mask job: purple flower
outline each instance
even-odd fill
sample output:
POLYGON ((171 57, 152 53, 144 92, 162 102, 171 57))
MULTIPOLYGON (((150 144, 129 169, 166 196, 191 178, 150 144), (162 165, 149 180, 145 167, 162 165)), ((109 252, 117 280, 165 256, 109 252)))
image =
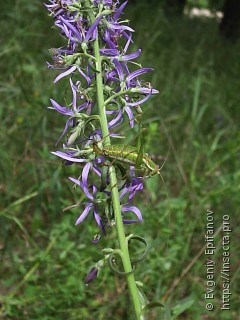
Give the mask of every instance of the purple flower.
POLYGON ((74 114, 75 113, 71 110, 65 107, 59 105, 55 100, 51 99, 50 100, 52 105, 55 110, 60 113, 64 115, 73 116, 74 114))
POLYGON ((126 77, 126 84, 128 88, 134 86, 132 87, 136 87, 137 86, 137 82, 136 81, 132 82, 132 78, 133 79, 145 73, 147 73, 153 71, 153 69, 151 68, 143 68, 136 70, 130 74, 126 77))
POLYGON ((122 13, 124 9, 128 2, 129 1, 124 1, 126 2, 122 3, 120 7, 116 9, 115 8, 115 12, 113 16, 113 20, 116 20, 114 21, 118 20, 118 19, 122 13))
POLYGON ((45 5, 48 9, 50 12, 55 18, 62 15, 69 14, 69 11, 66 10, 67 5, 71 5, 72 4, 72 0, 57 0, 59 1, 54 0, 50 0, 48 1, 52 4, 45 4, 45 5))
POLYGON ((137 218, 137 220, 127 220, 123 218, 123 222, 126 224, 140 222, 144 221, 143 220, 142 215, 140 211, 136 206, 130 205, 131 200, 132 200, 135 195, 137 191, 139 191, 143 189, 143 183, 142 179, 136 178, 132 178, 130 183, 129 183, 126 185, 125 186, 120 194, 120 198, 122 203, 122 199, 129 193, 127 201, 124 205, 123 204, 121 208, 124 218, 124 213, 129 212, 130 212, 134 213, 137 218))
POLYGON ((123 31, 127 30, 126 31, 134 32, 135 31, 131 28, 127 26, 121 25, 119 23, 113 22, 114 23, 109 22, 108 24, 107 22, 107 28, 113 31, 118 30, 123 31))
POLYGON ((56 23, 55 21, 55 25, 61 29, 63 33, 64 34, 65 34, 67 38, 74 42, 81 42, 82 40, 82 36, 78 29, 78 28, 73 25, 77 23, 73 20, 75 19, 68 20, 66 19, 62 16, 60 16, 58 21, 57 19, 56 23))
MULTIPOLYGON (((130 181, 131 182, 127 182, 121 194, 122 198, 126 193, 130 193, 129 194, 128 202, 130 202, 136 194, 137 191, 142 191, 143 189, 143 179, 140 177, 135 177, 133 176, 130 181)), ((132 174, 134 175, 135 173, 133 167, 132 170, 132 174)))
MULTIPOLYGON (((101 4, 107 10, 111 9, 108 14, 97 15, 92 25, 86 13, 79 8, 68 10, 68 6, 74 5, 72 1, 63 0, 55 1, 51 0, 47 7, 53 15, 55 19, 55 25, 60 28, 61 32, 68 40, 68 46, 53 50, 53 56, 55 63, 55 68, 64 70, 57 76, 54 82, 56 83, 64 77, 80 75, 85 79, 89 89, 82 89, 79 81, 74 84, 71 79, 70 82, 73 94, 73 100, 71 108, 60 106, 56 101, 51 100, 54 109, 62 114, 73 118, 77 112, 85 112, 88 116, 93 112, 94 103, 91 99, 92 95, 90 87, 95 85, 94 63, 87 55, 85 63, 84 58, 85 50, 92 51, 92 40, 95 39, 97 29, 103 43, 99 54, 111 60, 112 66, 108 64, 103 71, 104 82, 112 88, 106 96, 106 100, 113 94, 119 92, 124 89, 130 91, 124 96, 115 99, 116 105, 116 110, 110 109, 107 105, 106 113, 115 112, 116 117, 110 119, 109 129, 118 125, 123 121, 123 114, 125 111, 129 119, 130 127, 134 127, 135 112, 133 108, 142 104, 148 100, 152 94, 158 93, 158 91, 143 84, 138 79, 138 77, 153 70, 149 68, 142 68, 129 72, 128 64, 140 56, 141 50, 139 49, 131 53, 127 53, 129 47, 132 42, 132 28, 123 24, 119 19, 127 3, 126 1, 117 8, 118 1, 102 0, 92 2, 98 11, 97 7, 101 4), (122 49, 118 44, 118 39, 123 37, 126 42, 122 49), (82 55, 79 61, 77 60, 80 54, 82 55), (143 98, 139 97, 144 94, 143 98)), ((73 120, 68 120, 60 139, 74 124, 73 120)))
POLYGON ((102 221, 102 219, 99 213, 99 204, 94 197, 94 194, 95 196, 97 192, 97 188, 94 186, 91 187, 92 191, 92 193, 90 193, 90 192, 86 185, 80 181, 74 178, 70 177, 69 178, 70 180, 79 186, 80 186, 86 196, 90 201, 90 202, 85 203, 85 208, 77 220, 75 224, 76 225, 80 224, 87 217, 91 210, 93 211, 93 215, 95 220, 103 234, 106 234, 102 221))
MULTIPOLYGON (((94 22, 87 32, 84 40, 86 42, 88 42, 96 29, 99 23, 102 18, 102 15, 100 15, 100 16, 96 18, 94 22)), ((95 39, 95 36, 93 36, 93 39, 95 39)))
POLYGON ((104 49, 100 49, 100 51, 101 55, 107 57, 111 57, 113 59, 117 59, 118 61, 122 61, 126 62, 132 60, 133 60, 140 56, 141 52, 141 49, 139 49, 136 51, 130 54, 126 55, 127 54, 122 54, 116 49, 108 49, 102 48, 104 49))

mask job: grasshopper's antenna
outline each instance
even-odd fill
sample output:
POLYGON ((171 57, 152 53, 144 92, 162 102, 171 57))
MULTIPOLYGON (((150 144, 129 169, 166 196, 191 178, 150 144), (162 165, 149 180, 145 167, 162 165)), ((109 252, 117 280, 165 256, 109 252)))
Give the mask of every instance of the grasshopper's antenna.
POLYGON ((162 164, 159 168, 159 173, 165 165, 167 160, 168 160, 168 158, 170 151, 170 147, 169 145, 168 150, 166 156, 165 155, 164 160, 162 164))
POLYGON ((157 173, 158 173, 161 179, 165 189, 167 196, 168 201, 170 198, 167 186, 162 174, 161 171, 165 165, 167 160, 168 160, 168 158, 170 150, 170 146, 169 145, 168 150, 166 157, 165 157, 163 162, 161 166, 159 168, 157 173))

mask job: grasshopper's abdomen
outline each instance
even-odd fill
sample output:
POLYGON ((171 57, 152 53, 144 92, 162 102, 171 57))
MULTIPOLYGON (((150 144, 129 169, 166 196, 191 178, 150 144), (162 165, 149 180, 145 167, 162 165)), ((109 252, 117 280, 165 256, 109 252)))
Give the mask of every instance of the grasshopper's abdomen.
POLYGON ((121 145, 113 145, 105 147, 102 150, 102 154, 108 158, 115 160, 120 161, 127 164, 131 165, 135 165, 138 155, 137 148, 120 144, 121 145))

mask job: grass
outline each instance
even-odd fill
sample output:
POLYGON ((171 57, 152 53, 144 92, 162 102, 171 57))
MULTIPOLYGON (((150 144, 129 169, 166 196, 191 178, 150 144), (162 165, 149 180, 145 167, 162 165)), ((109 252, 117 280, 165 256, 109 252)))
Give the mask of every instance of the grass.
MULTIPOLYGON (((237 319, 239 294, 237 283, 239 268, 237 255, 239 231, 239 154, 240 136, 238 128, 239 120, 239 44, 230 45, 219 38, 216 21, 184 18, 180 20, 167 21, 159 10, 140 3, 129 7, 125 15, 131 19, 131 24, 136 30, 135 45, 143 49, 142 64, 156 69, 149 79, 161 93, 145 106, 146 148, 150 154, 168 156, 163 172, 169 198, 162 182, 155 178, 147 180, 146 189, 138 200, 145 220, 143 225, 129 227, 128 231, 145 237, 150 244, 150 251, 147 257, 136 270, 136 278, 144 283, 144 289, 150 300, 163 300, 167 307, 163 310, 157 308, 150 311, 150 319, 168 319, 171 312, 174 319, 237 319), (206 209, 214 211, 215 231, 220 227, 223 215, 229 215, 232 229, 230 250, 231 256, 231 311, 220 311, 221 302, 222 232, 218 233, 215 238, 216 250, 213 258, 215 262, 215 309, 211 312, 206 311, 204 295, 206 291, 206 256, 202 253, 205 243, 206 209)), ((1 9, 1 59, 0 140, 0 233, 1 275, 0 293, 2 304, 0 319, 21 319, 42 320, 113 319, 132 319, 124 279, 116 277, 106 269, 97 280, 87 287, 83 284, 83 280, 91 265, 101 258, 100 249, 116 245, 114 238, 104 239, 96 248, 89 241, 96 230, 89 220, 78 228, 73 225, 80 211, 75 209, 63 214, 62 209, 78 200, 81 195, 72 190, 67 178, 71 174, 77 176, 79 169, 62 167, 56 159, 50 155, 63 124, 63 118, 46 109, 52 96, 60 101, 66 89, 52 85, 53 73, 46 69, 45 62, 49 58, 47 49, 61 45, 57 32, 50 28, 52 23, 41 2, 16 1, 11 6, 6 2, 1 9)))

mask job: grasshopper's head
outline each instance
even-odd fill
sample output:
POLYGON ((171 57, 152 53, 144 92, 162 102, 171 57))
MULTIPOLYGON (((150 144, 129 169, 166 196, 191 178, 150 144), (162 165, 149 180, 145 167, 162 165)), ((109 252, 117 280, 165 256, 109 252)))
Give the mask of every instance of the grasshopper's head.
POLYGON ((156 164, 155 163, 150 157, 145 155, 144 158, 144 162, 147 168, 149 175, 149 176, 153 176, 157 174, 160 174, 160 167, 156 164))
POLYGON ((155 166, 152 171, 151 170, 150 176, 155 176, 153 175, 159 174, 160 176, 160 167, 157 165, 155 165, 155 166))

